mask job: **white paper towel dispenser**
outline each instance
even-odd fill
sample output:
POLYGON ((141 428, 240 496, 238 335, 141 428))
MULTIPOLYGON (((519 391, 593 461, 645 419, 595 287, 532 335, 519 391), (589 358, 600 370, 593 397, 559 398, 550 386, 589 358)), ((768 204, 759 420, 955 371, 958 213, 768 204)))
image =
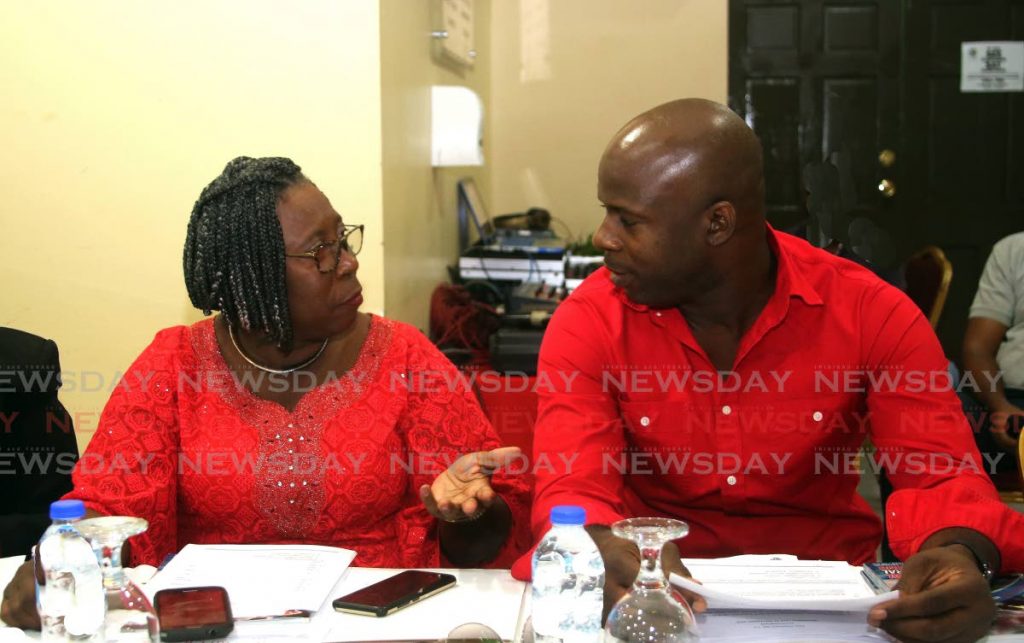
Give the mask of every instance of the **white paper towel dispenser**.
POLYGON ((483 130, 483 103, 474 91, 464 86, 432 86, 432 165, 437 167, 456 166, 483 166, 482 134, 483 130))

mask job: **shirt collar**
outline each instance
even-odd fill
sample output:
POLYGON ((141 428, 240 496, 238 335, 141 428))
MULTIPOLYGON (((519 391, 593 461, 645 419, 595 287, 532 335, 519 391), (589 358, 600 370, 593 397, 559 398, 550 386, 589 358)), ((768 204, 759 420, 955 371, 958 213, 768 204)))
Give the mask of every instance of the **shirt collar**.
MULTIPOLYGON (((649 306, 635 302, 628 297, 623 289, 612 284, 612 291, 614 296, 627 307, 638 312, 645 312, 650 310, 649 306)), ((610 282, 610 275, 608 270, 606 267, 602 267, 603 274, 601 278, 606 279, 610 282)))
MULTIPOLYGON (((800 269, 794 266, 793 258, 790 249, 783 247, 779 242, 778 233, 771 225, 766 223, 766 237, 771 249, 777 260, 776 283, 776 295, 788 299, 794 296, 798 297, 809 305, 823 305, 823 301, 819 294, 800 269)), ((649 306, 632 301, 621 288, 613 287, 613 295, 626 306, 638 312, 646 312, 651 310, 649 306)), ((604 272, 603 278, 609 279, 606 268, 601 268, 604 272)))
POLYGON ((766 223, 766 235, 771 249, 777 260, 776 283, 776 293, 787 298, 795 296, 801 298, 807 305, 823 305, 823 300, 800 268, 794 264, 792 249, 779 243, 779 233, 770 225, 766 223))

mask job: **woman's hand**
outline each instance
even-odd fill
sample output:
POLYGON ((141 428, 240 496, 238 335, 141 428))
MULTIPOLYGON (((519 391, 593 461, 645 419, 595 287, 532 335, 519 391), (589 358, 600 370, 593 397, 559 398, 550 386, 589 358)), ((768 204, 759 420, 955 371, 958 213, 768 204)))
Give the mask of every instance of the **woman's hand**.
POLYGON ((490 479, 495 471, 510 463, 521 455, 521 450, 517 447, 503 447, 488 451, 483 451, 466 454, 455 461, 429 485, 423 485, 420 489, 420 496, 429 513, 435 517, 446 522, 460 522, 477 518, 495 501, 497 495, 490 485, 490 479))

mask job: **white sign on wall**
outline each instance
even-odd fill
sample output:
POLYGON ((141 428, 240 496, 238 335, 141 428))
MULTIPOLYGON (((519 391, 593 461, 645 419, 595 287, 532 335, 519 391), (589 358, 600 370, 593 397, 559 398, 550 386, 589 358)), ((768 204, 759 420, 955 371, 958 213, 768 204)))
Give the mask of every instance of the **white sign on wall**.
POLYGON ((1024 41, 979 41, 962 43, 961 68, 961 92, 1017 92, 1024 91, 1024 41))

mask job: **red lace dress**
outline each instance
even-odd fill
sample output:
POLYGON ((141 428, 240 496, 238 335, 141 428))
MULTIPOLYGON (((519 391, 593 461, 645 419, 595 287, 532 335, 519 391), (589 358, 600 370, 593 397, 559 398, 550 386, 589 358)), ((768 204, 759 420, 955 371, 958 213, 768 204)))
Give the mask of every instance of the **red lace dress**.
MULTIPOLYGON (((442 564, 436 522, 422 505, 417 492, 461 454, 500 446, 497 436, 450 363, 419 331, 408 325, 374 316, 358 361, 350 371, 305 393, 293 411, 256 397, 230 374, 217 345, 212 319, 162 330, 133 364, 103 410, 98 430, 73 474, 74 490, 66 497, 83 499, 88 507, 104 514, 141 516, 149 521, 149 531, 132 540, 132 564, 159 564, 164 557, 189 543, 312 543, 355 549, 357 566, 426 567, 442 564)), ((516 527, 492 566, 507 566, 530 545, 525 481, 498 473, 491 482, 512 509, 516 527)))

